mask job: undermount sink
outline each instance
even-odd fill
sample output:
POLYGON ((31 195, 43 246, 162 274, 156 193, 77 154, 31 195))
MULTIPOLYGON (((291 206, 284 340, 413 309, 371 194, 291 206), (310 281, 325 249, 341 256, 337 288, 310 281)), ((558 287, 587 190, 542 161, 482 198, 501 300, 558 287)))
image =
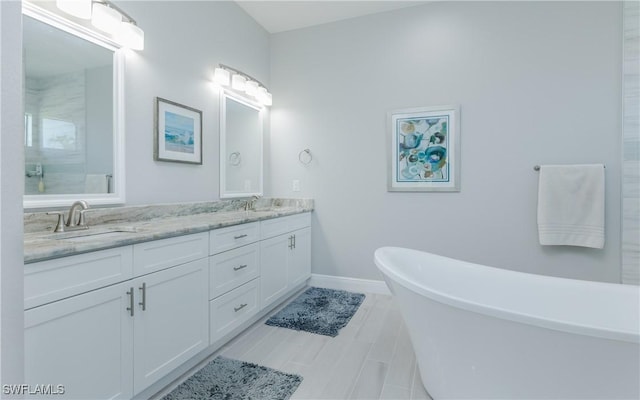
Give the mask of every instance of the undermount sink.
POLYGON ((279 212, 294 211, 299 209, 296 207, 267 207, 265 208, 256 208, 251 211, 256 212, 267 212, 271 213, 275 212, 279 212))
POLYGON ((122 236, 123 233, 137 233, 140 231, 134 227, 127 226, 123 227, 119 227, 103 229, 90 228, 85 230, 77 231, 63 232, 50 235, 49 238, 57 240, 85 241, 110 238, 118 236, 122 236))

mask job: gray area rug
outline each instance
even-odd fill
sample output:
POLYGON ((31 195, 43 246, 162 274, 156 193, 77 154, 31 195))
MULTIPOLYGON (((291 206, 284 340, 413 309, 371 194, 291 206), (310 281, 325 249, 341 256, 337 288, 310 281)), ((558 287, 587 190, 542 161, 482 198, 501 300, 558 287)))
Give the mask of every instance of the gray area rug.
POLYGON ((346 291, 311 287, 280 311, 266 321, 266 325, 281 327, 334 337, 338 334, 339 330, 346 325, 355 313, 366 295, 346 291))
POLYGON ((163 400, 203 400, 207 399, 228 400, 254 399, 259 400, 288 400, 302 381, 302 376, 288 374, 266 367, 222 357, 218 357, 212 361, 189 378, 164 397, 163 400))

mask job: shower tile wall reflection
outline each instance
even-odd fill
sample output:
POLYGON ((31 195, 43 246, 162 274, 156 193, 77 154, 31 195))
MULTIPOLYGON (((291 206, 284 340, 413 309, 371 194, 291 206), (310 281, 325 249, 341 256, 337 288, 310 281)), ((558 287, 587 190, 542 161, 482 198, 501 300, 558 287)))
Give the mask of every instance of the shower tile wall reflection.
POLYGON ((108 175, 113 175, 113 51, 79 38, 25 15, 23 19, 24 94, 25 195, 73 194, 84 193, 106 193, 108 189, 108 175), (95 185, 96 176, 101 184, 95 185))
MULTIPOLYGON (((26 83, 25 94, 25 158, 27 171, 34 171, 38 163, 42 165, 43 173, 44 193, 50 194, 85 193, 87 174, 111 174, 113 162, 112 123, 111 118, 100 118, 100 109, 111 109, 111 96, 96 96, 106 91, 95 86, 105 86, 108 94, 112 80, 112 68, 108 66, 41 79, 27 78, 26 83)), ((25 194, 38 194, 42 188, 39 175, 25 178, 25 194)))
MULTIPOLYGON (((25 158, 27 171, 34 171, 37 163, 41 164, 45 173, 46 185, 43 190, 54 193, 81 193, 78 180, 70 175, 76 175, 75 170, 84 172, 85 156, 85 91, 85 83, 84 72, 75 72, 54 77, 40 78, 27 78, 25 90, 25 158)), ((40 177, 34 176, 25 178, 25 194, 38 194, 40 177)))

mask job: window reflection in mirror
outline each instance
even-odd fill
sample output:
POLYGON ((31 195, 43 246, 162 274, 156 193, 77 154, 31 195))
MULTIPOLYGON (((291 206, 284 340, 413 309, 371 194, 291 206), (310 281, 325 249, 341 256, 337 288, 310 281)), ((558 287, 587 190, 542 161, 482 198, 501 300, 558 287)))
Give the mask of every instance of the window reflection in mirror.
POLYGON ((42 128, 41 132, 42 136, 42 150, 48 149, 77 150, 76 135, 77 135, 76 126, 72 121, 66 121, 46 118, 42 118, 42 128))
POLYGON ((221 198, 240 197, 255 195, 262 195, 262 122, 261 108, 239 98, 234 97, 224 92, 221 97, 221 198))
POLYGON ((24 115, 25 175, 25 206, 54 206, 58 204, 47 204, 47 199, 61 200, 65 196, 90 194, 84 198, 107 199, 93 203, 102 204, 110 203, 109 198, 115 199, 116 185, 116 142, 117 108, 114 100, 117 96, 116 76, 118 71, 118 58, 116 48, 72 34, 72 29, 60 29, 31 16, 23 14, 24 115))

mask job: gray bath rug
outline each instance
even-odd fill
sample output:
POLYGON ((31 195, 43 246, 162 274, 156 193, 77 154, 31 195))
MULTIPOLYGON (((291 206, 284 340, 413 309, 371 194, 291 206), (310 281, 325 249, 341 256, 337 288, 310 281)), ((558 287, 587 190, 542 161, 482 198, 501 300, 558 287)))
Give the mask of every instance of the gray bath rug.
POLYGON ((262 400, 266 399, 273 400, 288 400, 302 381, 302 376, 288 374, 263 366, 222 357, 217 357, 165 396, 162 400, 234 400, 249 399, 262 400))
POLYGON ((311 287, 280 311, 266 321, 266 325, 281 327, 334 337, 338 334, 339 330, 346 325, 355 313, 366 295, 346 291, 311 287))

